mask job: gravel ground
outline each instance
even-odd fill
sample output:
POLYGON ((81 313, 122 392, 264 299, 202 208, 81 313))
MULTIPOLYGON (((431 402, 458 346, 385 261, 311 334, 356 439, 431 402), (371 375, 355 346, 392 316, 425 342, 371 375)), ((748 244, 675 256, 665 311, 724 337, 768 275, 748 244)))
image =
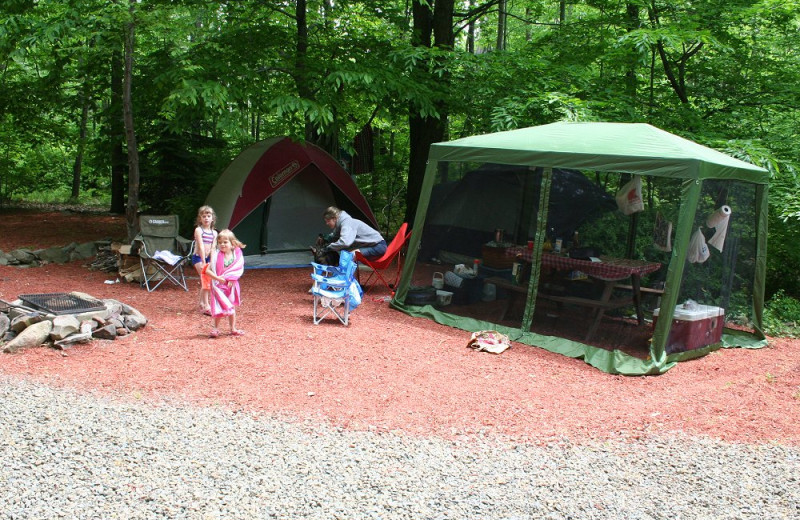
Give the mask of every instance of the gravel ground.
POLYGON ((308 424, 299 424, 224 409, 123 402, 0 376, 0 518, 249 519, 255 518, 372 519, 600 519, 768 519, 800 518, 800 448, 774 444, 750 445, 725 443, 706 439, 622 439, 576 443, 572 439, 537 447, 489 437, 450 441, 437 438, 416 438, 397 433, 354 432, 308 424))

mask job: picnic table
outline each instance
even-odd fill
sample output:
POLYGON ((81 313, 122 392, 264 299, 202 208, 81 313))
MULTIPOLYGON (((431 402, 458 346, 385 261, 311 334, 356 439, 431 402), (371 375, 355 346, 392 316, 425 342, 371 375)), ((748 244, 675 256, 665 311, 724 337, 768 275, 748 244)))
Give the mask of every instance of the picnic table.
MULTIPOLYGON (((600 299, 552 294, 541 292, 536 296, 561 304, 566 303, 590 308, 594 313, 594 319, 585 337, 585 341, 589 341, 594 334, 606 311, 619 308, 631 303, 635 304, 638 324, 643 324, 644 320, 641 303, 641 277, 659 270, 662 265, 657 262, 601 256, 598 261, 574 258, 552 253, 543 253, 540 268, 546 268, 558 271, 579 271, 602 282, 603 290, 600 299), (611 298, 615 288, 630 289, 631 297, 611 298), (630 279, 630 286, 618 283, 630 279)), ((514 302, 527 293, 528 284, 518 284, 500 277, 489 277, 484 281, 508 290, 510 296, 501 320, 514 302)), ((506 254, 529 263, 532 263, 532 251, 524 247, 511 247, 506 249, 506 254)))

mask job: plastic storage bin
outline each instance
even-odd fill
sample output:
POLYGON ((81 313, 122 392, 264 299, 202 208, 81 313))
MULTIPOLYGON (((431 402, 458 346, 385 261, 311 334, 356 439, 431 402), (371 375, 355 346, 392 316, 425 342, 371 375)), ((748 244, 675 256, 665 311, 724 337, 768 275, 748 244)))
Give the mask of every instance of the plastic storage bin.
POLYGON ((450 304, 452 300, 453 293, 449 291, 441 290, 436 290, 436 300, 438 306, 446 306, 450 304))
MULTIPOLYGON (((695 308, 685 308, 681 306, 676 306, 665 349, 666 353, 684 352, 720 342, 724 323, 724 309, 718 307, 698 304, 695 308)), ((655 309, 653 313, 653 326, 657 323, 660 309, 655 309)))

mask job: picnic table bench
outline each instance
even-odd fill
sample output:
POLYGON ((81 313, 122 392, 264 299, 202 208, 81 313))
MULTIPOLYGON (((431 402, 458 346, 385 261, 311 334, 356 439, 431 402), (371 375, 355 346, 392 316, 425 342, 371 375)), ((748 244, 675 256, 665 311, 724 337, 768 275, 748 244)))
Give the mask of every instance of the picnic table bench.
MULTIPOLYGON (((554 254, 542 254, 541 267, 562 271, 580 271, 593 278, 603 282, 603 292, 599 299, 553 294, 541 290, 536 297, 562 304, 568 304, 586 307, 594 311, 594 319, 585 337, 585 341, 589 341, 597 329, 606 311, 616 309, 633 303, 636 307, 638 323, 641 325, 644 321, 641 305, 641 296, 642 290, 640 280, 642 275, 657 271, 661 267, 660 263, 608 257, 601 257, 599 262, 583 259, 577 259, 554 254), (631 297, 611 299, 614 289, 628 287, 617 283, 630 278, 631 297)), ((503 311, 502 320, 512 305, 528 292, 528 284, 517 284, 509 280, 497 276, 486 278, 484 282, 494 284, 509 291, 509 299, 503 311)), ((532 261, 531 253, 525 248, 511 248, 507 254, 512 254, 528 262, 532 261)))

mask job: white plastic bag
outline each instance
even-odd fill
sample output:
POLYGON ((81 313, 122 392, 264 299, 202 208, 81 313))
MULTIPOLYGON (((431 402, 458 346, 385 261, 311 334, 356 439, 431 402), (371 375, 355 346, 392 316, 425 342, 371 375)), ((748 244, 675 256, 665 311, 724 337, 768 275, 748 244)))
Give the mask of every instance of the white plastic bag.
POLYGON ((615 197, 618 207, 623 214, 628 215, 644 210, 642 194, 641 176, 636 175, 618 191, 615 197))
POLYGON ((356 309, 362 302, 363 290, 358 282, 354 280, 350 285, 347 292, 347 298, 349 298, 350 310, 356 309))
POLYGON ((710 257, 710 252, 706 243, 705 238, 700 228, 699 227, 693 235, 690 241, 687 253, 687 260, 691 263, 701 263, 706 261, 710 257))

